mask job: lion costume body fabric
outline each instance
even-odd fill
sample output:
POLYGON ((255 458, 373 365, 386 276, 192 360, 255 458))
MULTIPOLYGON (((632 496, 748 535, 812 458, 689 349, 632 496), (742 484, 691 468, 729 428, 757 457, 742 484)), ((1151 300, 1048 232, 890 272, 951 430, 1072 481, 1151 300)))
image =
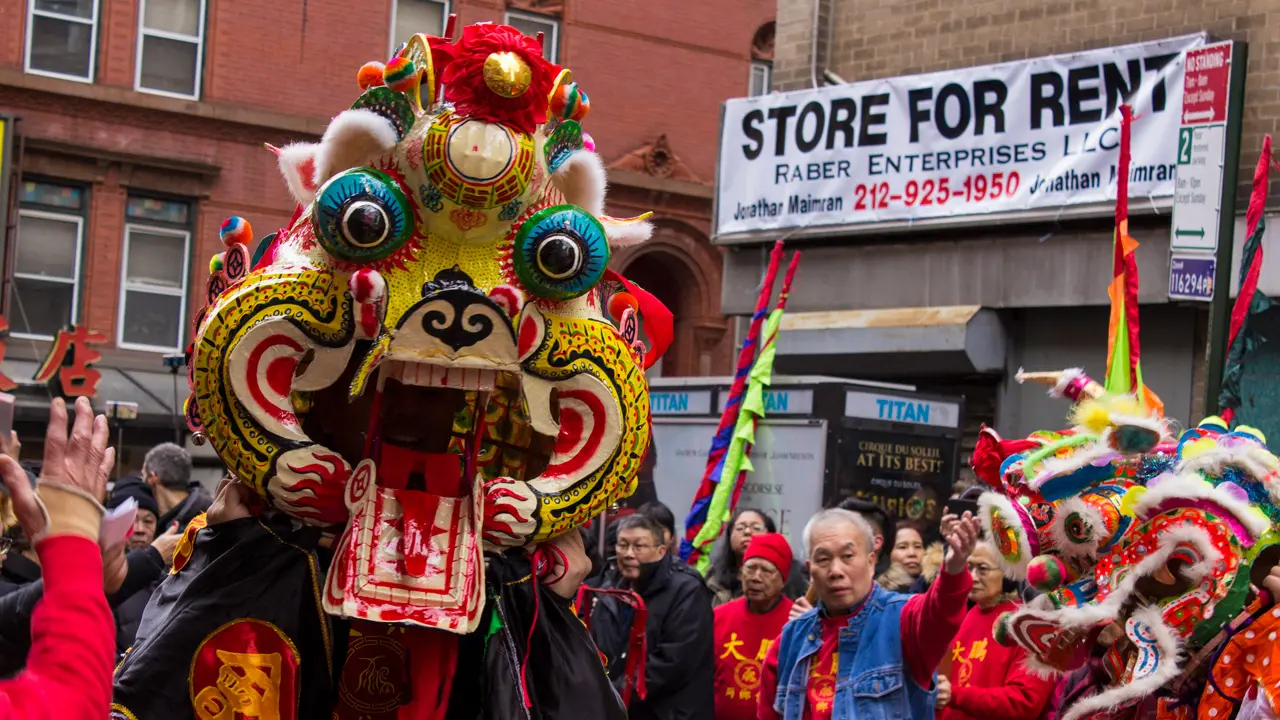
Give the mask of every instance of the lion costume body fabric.
POLYGON ((1061 713, 1064 720, 1162 718, 1233 719, 1249 695, 1273 706, 1280 695, 1280 677, 1271 664, 1280 612, 1259 585, 1276 561, 1280 461, 1268 449, 1260 432, 1243 426, 1232 431, 1216 416, 1180 433, 1170 420, 1150 412, 1136 398, 1111 396, 1077 370, 1028 376, 1056 383, 1051 394, 1076 401, 1069 431, 1035 433, 1024 439, 1007 441, 985 428, 974 456, 974 470, 992 489, 980 501, 982 519, 1007 575, 1026 580, 1044 594, 999 621, 996 639, 1025 648, 1029 668, 1049 678, 1072 672, 1093 677, 1084 692, 1075 691, 1061 713), (1119 638, 1111 645, 1098 642, 1109 627, 1119 638))
POLYGON ((670 343, 671 315, 650 295, 607 269, 611 248, 643 241, 652 231, 645 218, 619 219, 604 215, 605 172, 581 123, 590 104, 568 72, 543 59, 540 43, 510 27, 485 24, 465 28, 457 41, 417 34, 387 64, 369 63, 357 75, 363 95, 331 122, 320 143, 273 148, 299 209, 290 225, 250 249, 248 223, 234 217, 222 226, 226 251, 213 259, 206 307, 197 314, 186 413, 191 430, 211 444, 234 478, 260 496, 261 513, 188 533, 179 547, 172 575, 152 599, 136 643, 116 673, 115 717, 142 719, 469 718, 624 717, 592 642, 563 599, 548 589, 568 563, 557 541, 632 492, 651 436, 645 371, 670 343), (325 533, 337 538, 330 553, 318 548, 325 533))

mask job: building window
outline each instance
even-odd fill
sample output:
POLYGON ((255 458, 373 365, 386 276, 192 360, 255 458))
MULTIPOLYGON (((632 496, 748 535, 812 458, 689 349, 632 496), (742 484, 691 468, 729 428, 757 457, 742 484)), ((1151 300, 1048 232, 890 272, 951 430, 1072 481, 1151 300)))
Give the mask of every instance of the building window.
POLYGON ((98 0, 29 0, 27 18, 25 72, 91 83, 94 78, 96 50, 96 27, 98 15, 98 0))
POLYGON ((123 348, 147 351, 168 352, 180 350, 183 345, 191 235, 191 207, 188 203, 142 197, 130 196, 127 202, 123 263, 117 338, 117 345, 123 348))
POLYGON ((205 17, 205 0, 141 0, 135 71, 135 89, 144 92, 194 100, 200 97, 205 17))
POLYGON ((543 33, 543 54, 545 59, 553 63, 558 63, 558 35, 560 24, 556 18, 542 15, 517 11, 507 11, 505 16, 504 23, 519 30, 527 36, 536 38, 538 33, 543 33))
POLYGON ((64 327, 76 323, 77 316, 80 269, 87 207, 87 191, 82 188, 24 179, 20 188, 17 237, 10 291, 8 317, 12 334, 17 337, 50 340, 64 327))
POLYGON ((755 61, 751 62, 749 95, 753 97, 769 94, 771 91, 771 82, 772 70, 771 63, 763 61, 755 61))
POLYGON ((443 36, 449 14, 450 6, 449 2, 440 0, 393 0, 392 7, 390 53, 394 53, 401 44, 406 42, 413 36, 420 33, 432 36, 443 36))

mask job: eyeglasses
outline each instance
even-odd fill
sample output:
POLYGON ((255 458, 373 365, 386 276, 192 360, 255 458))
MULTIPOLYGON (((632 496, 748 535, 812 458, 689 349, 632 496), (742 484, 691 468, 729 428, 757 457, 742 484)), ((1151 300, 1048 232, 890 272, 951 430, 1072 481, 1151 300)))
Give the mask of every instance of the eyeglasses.
POLYGON ((758 576, 766 579, 771 578, 779 574, 778 570, 767 565, 761 564, 753 564, 749 565, 744 565, 741 569, 742 577, 753 577, 758 576))
POLYGON ((10 538, 0 537, 0 555, 3 555, 10 551, 13 545, 13 540, 10 538))
POLYGON ((763 533, 766 529, 765 525, 761 523, 740 523, 733 526, 732 531, 740 533, 748 532, 757 533, 763 533))
POLYGON ((972 574, 978 577, 984 577, 995 571, 996 568, 984 565, 976 565, 970 564, 968 567, 968 571, 972 574))
POLYGON ((648 544, 629 544, 624 542, 620 542, 615 545, 615 551, 620 555, 624 555, 631 552, 637 555, 652 551, 656 546, 648 544))

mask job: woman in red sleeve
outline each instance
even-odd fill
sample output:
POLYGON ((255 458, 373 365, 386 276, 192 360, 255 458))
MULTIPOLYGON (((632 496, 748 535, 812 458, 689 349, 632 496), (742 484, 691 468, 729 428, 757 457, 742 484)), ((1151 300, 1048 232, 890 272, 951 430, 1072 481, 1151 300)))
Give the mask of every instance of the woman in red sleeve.
POLYGON ((966 616, 950 647, 949 697, 942 706, 946 692, 940 693, 939 720, 1034 720, 1040 716, 1052 688, 1050 683, 1031 674, 1022 667, 1025 650, 1001 646, 993 637, 994 624, 1003 613, 1014 610, 1018 604, 1013 584, 1006 581, 990 545, 980 544, 968 559, 968 567, 974 583, 969 599, 975 604, 966 616))
POLYGON ((42 565, 43 596, 36 604, 31 622, 32 642, 25 669, 17 677, 0 682, 0 717, 28 720, 100 720, 109 714, 115 635, 114 622, 104 594, 103 562, 98 541, 107 476, 114 464, 114 452, 106 447, 109 429, 103 416, 94 417, 88 399, 77 400, 75 424, 68 439, 66 407, 60 398, 52 403, 40 479, 34 494, 25 473, 12 458, 0 455, 0 472, 12 495, 14 511, 26 534, 31 537, 42 565))

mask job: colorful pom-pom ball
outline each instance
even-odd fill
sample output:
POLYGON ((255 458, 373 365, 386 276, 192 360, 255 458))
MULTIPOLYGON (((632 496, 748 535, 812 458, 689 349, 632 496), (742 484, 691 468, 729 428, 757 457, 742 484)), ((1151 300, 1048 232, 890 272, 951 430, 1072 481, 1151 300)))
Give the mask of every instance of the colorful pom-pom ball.
POLYGON ((418 76, 415 64, 409 59, 402 57, 396 57, 387 63, 384 68, 383 77, 386 86, 392 90, 403 93, 410 91, 418 81, 418 76))
POLYGON ((1012 612, 1006 611, 999 616, 996 621, 993 628, 993 637, 1000 646, 1012 647, 1014 643, 1010 635, 1009 626, 1012 612))
POLYGON ((585 150, 592 152, 596 152, 596 145, 593 138, 589 133, 583 132, 582 137, 583 146, 585 150))
POLYGON ((610 316, 616 320, 621 320, 622 316, 626 309, 630 309, 634 311, 638 310, 638 302, 634 296, 626 292, 616 292, 609 298, 608 305, 608 309, 610 316))
POLYGON ((380 62, 372 61, 364 64, 358 71, 357 80, 359 86, 362 91, 367 90, 373 87, 382 86, 384 82, 385 65, 380 62))
POLYGON ((1244 435, 1252 438, 1264 445, 1266 444, 1266 436, 1260 429, 1249 426, 1241 425, 1236 428, 1235 432, 1240 435, 1244 435))
POLYGON ((577 83, 569 82, 562 82, 554 90, 550 100, 550 110, 553 115, 565 119, 570 119, 581 122, 589 112, 590 102, 586 93, 581 90, 577 83))
POLYGON ((1226 432, 1228 428, 1227 424, 1220 416, 1211 416, 1205 418, 1200 422, 1198 427, 1205 429, 1211 429, 1218 430, 1222 432, 1226 432))
POLYGON ((222 223, 219 233, 220 238, 224 245, 229 248, 235 245, 249 245, 253 240, 251 224, 243 218, 238 216, 231 216, 222 223))
POLYGON ((221 272, 225 268, 224 255, 220 253, 212 257, 209 266, 210 274, 214 275, 221 272))
POLYGON ((1049 592, 1061 586, 1066 576, 1066 569, 1061 560, 1056 557, 1043 555, 1032 559, 1027 568, 1027 581, 1036 589, 1042 592, 1049 592))

